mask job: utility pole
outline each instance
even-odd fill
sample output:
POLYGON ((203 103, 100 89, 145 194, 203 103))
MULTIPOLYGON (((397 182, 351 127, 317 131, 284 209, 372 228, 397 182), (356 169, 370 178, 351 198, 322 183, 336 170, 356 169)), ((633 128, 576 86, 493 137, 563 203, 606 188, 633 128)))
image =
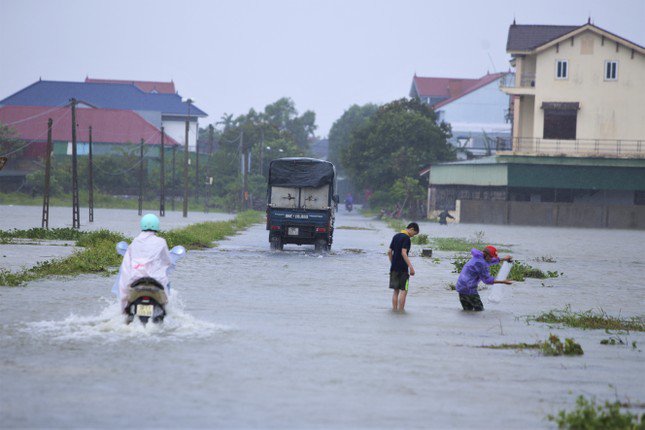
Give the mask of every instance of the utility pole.
POLYGON ((175 170, 176 160, 176 154, 177 146, 173 144, 172 151, 172 196, 171 207, 174 212, 175 208, 176 188, 176 173, 175 175, 176 169, 175 170))
POLYGON ((161 130, 161 138, 160 161, 160 206, 159 213, 161 217, 165 216, 165 158, 164 135, 164 128, 162 125, 161 130))
POLYGON ((50 117, 48 120, 48 134, 47 141, 46 158, 45 179, 43 200, 42 223, 41 227, 48 230, 50 186, 51 164, 52 140, 52 127, 53 121, 50 117))
MULTIPOLYGON (((211 123, 209 126, 209 154, 207 159, 206 172, 206 180, 205 185, 212 185, 211 178, 211 162, 213 150, 214 138, 214 128, 211 123)), ((213 191, 209 188, 205 188, 204 205, 204 211, 208 213, 208 208, 210 201, 210 197, 213 191)))
POLYGON ((242 148, 243 156, 243 196, 242 209, 247 211, 248 207, 247 203, 248 201, 248 151, 247 147, 243 144, 243 130, 240 137, 240 143, 242 148))
POLYGON ((264 142, 264 127, 262 124, 261 131, 260 154, 259 157, 259 174, 263 176, 263 162, 264 142))
POLYGON ((188 169, 189 153, 188 149, 189 141, 188 143, 189 135, 190 106, 192 100, 188 98, 188 114, 186 118, 185 127, 185 134, 184 157, 184 188, 183 211, 183 217, 187 217, 188 211, 188 169))
POLYGON ((144 178, 143 161, 143 151, 144 139, 142 138, 140 142, 140 160, 139 165, 140 163, 139 170, 139 186, 138 209, 138 215, 142 216, 143 202, 143 182, 144 178))
POLYGON ((77 163, 77 151, 76 128, 76 108, 77 100, 73 98, 69 100, 71 105, 72 135, 72 189, 73 199, 72 203, 73 209, 73 219, 72 228, 79 229, 80 227, 79 198, 77 163))
POLYGON ((199 191, 200 187, 199 172, 199 145, 198 138, 197 133, 198 135, 198 130, 196 130, 196 162, 195 191, 195 200, 198 204, 199 200, 199 191))
POLYGON ((89 199, 88 203, 89 209, 89 222, 93 222, 94 218, 93 203, 94 203, 93 188, 93 145, 92 128, 90 125, 89 130, 89 142, 88 165, 88 173, 89 199))

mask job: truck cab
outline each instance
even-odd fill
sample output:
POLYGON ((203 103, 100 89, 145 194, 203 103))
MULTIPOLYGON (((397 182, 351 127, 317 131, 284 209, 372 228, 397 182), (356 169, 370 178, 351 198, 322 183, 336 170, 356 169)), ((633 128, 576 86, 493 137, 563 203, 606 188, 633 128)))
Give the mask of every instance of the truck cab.
POLYGON ((313 244, 317 252, 328 251, 332 244, 336 208, 339 200, 336 194, 336 174, 334 165, 327 161, 302 157, 279 158, 270 162, 267 195, 267 229, 269 233, 269 241, 272 249, 282 250, 285 244, 313 244))

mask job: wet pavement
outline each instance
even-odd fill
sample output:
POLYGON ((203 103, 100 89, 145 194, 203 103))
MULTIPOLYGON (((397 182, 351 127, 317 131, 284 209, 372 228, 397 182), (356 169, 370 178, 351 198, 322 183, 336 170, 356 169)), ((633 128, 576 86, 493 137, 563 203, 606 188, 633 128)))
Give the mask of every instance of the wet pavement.
MULTIPOLYGON (((522 281, 508 288, 500 305, 488 304, 482 313, 461 312, 456 293, 445 287, 456 279, 451 262, 454 253, 435 251, 432 259, 419 257, 421 248, 413 245, 412 261, 418 273, 412 280, 405 314, 391 312, 386 250, 393 233, 384 223, 340 211, 331 254, 317 255, 312 247, 287 245, 284 252, 269 250, 267 231, 259 224, 207 251, 190 251, 172 276, 175 293, 163 326, 125 325, 109 292, 113 279, 93 275, 44 279, 20 288, 0 288, 0 421, 3 427, 72 427, 351 428, 552 428, 545 415, 572 406, 578 393, 603 400, 626 399, 642 403, 645 398, 643 383, 645 334, 621 333, 628 346, 599 344, 608 334, 601 330, 580 330, 527 322, 525 317, 569 304, 573 310, 601 309, 617 317, 643 316, 642 252, 645 232, 631 231, 421 223, 421 231, 433 237, 483 237, 494 245, 508 244, 515 257, 539 268, 565 273, 556 279, 522 281), (582 357, 545 357, 534 351, 483 349, 481 345, 543 341, 552 333, 577 340, 586 352, 582 357)), ((126 232, 139 217, 112 219, 113 228, 126 232)))

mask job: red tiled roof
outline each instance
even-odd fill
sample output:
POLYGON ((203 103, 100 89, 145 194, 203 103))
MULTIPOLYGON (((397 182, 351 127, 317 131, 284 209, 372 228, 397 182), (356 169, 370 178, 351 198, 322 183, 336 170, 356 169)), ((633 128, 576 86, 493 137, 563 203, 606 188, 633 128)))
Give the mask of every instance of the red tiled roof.
POLYGON ((484 86, 485 86, 507 74, 509 72, 498 73, 488 74, 479 79, 474 79, 472 83, 461 88, 461 92, 458 93, 449 98, 438 103, 432 106, 435 109, 439 108, 452 102, 484 86))
POLYGON ((173 80, 169 82, 141 81, 120 80, 110 79, 98 79, 86 77, 85 82, 88 83, 96 83, 119 84, 130 84, 134 85, 138 88, 147 93, 151 93, 154 91, 165 94, 175 94, 176 92, 173 80))
POLYGON ((420 97, 452 97, 462 91, 464 87, 466 87, 477 81, 477 79, 442 78, 428 77, 421 77, 415 76, 414 80, 417 92, 420 97))
MULTIPOLYGON (((94 143, 139 143, 143 137, 145 144, 161 144, 161 134, 160 130, 133 111, 89 108, 78 108, 76 112, 77 128, 77 141, 84 142, 89 141, 88 130, 92 125, 92 135, 94 143)), ((48 117, 53 119, 52 137, 53 141, 71 141, 71 109, 67 107, 17 106, 0 106, 0 123, 7 125, 17 132, 19 139, 31 141, 47 141, 47 127, 48 117)), ((179 145, 176 141, 166 134, 164 140, 165 145, 179 145)))

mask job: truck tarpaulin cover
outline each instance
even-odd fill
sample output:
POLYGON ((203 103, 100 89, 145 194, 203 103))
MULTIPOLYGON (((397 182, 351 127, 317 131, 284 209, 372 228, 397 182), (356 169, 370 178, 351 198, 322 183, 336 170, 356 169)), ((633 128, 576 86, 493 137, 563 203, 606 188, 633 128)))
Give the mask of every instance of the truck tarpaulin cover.
POLYGON ((290 187, 308 187, 317 188, 329 184, 333 184, 335 172, 333 164, 326 161, 310 158, 284 158, 275 160, 270 163, 269 186, 290 187))

